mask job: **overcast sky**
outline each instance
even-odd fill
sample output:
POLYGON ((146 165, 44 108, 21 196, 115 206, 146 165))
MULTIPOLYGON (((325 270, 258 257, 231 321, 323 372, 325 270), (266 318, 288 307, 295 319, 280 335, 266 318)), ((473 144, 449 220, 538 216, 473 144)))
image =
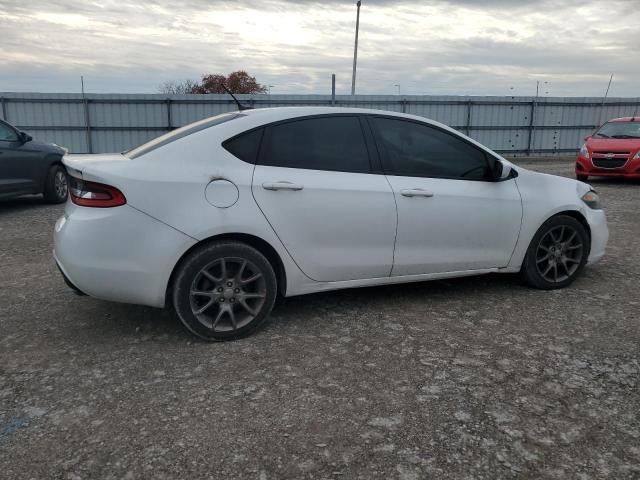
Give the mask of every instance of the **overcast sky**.
MULTIPOLYGON (((202 0, 106 0, 81 2, 70 0, 0 0, 0 91, 78 92, 80 75, 84 75, 87 92, 154 93, 163 81, 198 77, 204 73, 227 73, 242 68, 270 87, 272 93, 330 93, 331 73, 337 74, 338 94, 350 93, 356 2, 287 0, 247 1, 202 0)), ((615 75, 609 96, 640 96, 640 0, 438 0, 418 2, 383 0, 362 0, 357 92, 364 94, 395 94, 399 85, 403 94, 535 95, 536 81, 541 83, 541 96, 603 96, 611 73, 615 75)))

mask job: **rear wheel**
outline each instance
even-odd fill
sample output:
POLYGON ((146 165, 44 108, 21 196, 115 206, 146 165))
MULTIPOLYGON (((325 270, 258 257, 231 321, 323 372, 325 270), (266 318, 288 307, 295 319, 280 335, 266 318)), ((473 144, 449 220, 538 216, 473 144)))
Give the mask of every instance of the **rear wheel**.
POLYGON ((266 322, 275 302, 277 291, 277 281, 273 268, 267 259, 258 250, 237 241, 211 244, 195 251, 182 262, 176 276, 173 293, 173 303, 178 316, 187 329, 200 338, 211 341, 221 341, 242 338, 252 333, 266 322))
POLYGON ((588 234, 584 226, 575 218, 565 215, 558 215, 550 219, 542 225, 532 240, 526 255, 521 272, 526 282, 533 287, 543 289, 556 289, 565 287, 572 283, 581 271, 586 263, 590 249, 590 242, 588 234))
POLYGON ((59 165, 53 165, 49 170, 45 183, 43 195, 46 202, 56 204, 61 203, 66 201, 68 193, 67 179, 65 169, 59 165))
POLYGON ((586 182, 587 181, 589 177, 588 175, 576 174, 577 181, 578 180, 584 182, 586 182))

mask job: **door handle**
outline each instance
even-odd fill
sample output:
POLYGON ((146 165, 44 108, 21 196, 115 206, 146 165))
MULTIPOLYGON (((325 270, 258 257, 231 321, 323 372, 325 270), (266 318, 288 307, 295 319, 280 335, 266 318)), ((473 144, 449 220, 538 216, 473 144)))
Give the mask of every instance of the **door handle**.
POLYGON ((271 182, 263 183, 262 185, 264 189, 269 190, 275 191, 280 190, 286 190, 299 191, 303 189, 303 185, 293 183, 285 181, 280 181, 276 182, 271 182))
POLYGON ((429 198, 434 196, 434 193, 418 188, 414 188, 416 189, 405 189, 401 190, 400 194, 406 197, 425 197, 429 198))

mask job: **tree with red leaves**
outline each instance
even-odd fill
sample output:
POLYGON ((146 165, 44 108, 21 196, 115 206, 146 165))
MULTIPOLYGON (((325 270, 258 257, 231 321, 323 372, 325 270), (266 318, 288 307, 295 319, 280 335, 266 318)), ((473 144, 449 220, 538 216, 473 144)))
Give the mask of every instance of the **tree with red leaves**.
POLYGON ((222 85, 226 85, 229 90, 236 94, 245 94, 264 93, 267 91, 267 87, 258 83, 255 77, 250 76, 246 71, 241 70, 233 72, 226 76, 218 74, 209 74, 203 75, 200 83, 192 87, 191 93, 200 94, 216 93, 219 94, 226 93, 222 85))

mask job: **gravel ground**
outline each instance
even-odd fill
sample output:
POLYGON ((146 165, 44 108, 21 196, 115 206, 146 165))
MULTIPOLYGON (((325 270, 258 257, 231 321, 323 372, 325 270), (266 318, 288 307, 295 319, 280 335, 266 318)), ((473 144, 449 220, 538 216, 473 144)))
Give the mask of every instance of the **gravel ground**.
MULTIPOLYGON (((0 203, 0 477, 10 479, 248 478, 260 480, 286 478, 453 478, 460 479, 483 478, 640 478, 640 300, 638 296, 640 275, 640 182, 596 181, 592 182, 604 197, 611 228, 609 254, 565 291, 545 292, 527 289, 514 276, 491 276, 327 293, 288 299, 273 312, 273 322, 253 337, 233 343, 207 344, 192 340, 169 311, 104 302, 71 294, 60 277, 51 258, 53 224, 63 208, 43 205, 36 197, 0 203)), ((530 168, 570 176, 572 161, 522 162, 530 168)))

